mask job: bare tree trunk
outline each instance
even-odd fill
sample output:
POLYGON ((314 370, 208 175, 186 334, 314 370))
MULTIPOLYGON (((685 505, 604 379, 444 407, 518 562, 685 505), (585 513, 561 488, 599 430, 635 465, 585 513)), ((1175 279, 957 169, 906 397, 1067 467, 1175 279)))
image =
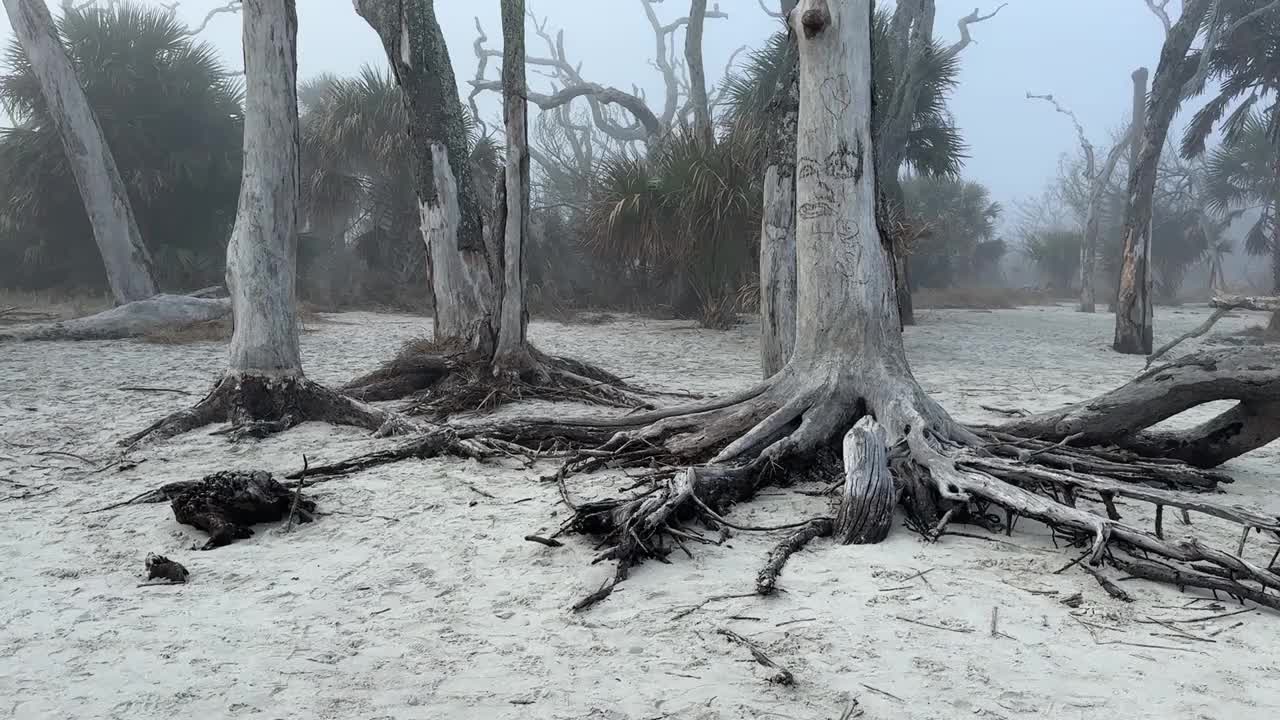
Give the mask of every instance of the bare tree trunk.
POLYGON ((237 216, 227 251, 226 283, 231 297, 235 327, 230 347, 230 373, 268 377, 298 377, 302 375, 295 292, 299 189, 299 128, 296 91, 296 43, 297 21, 292 0, 253 0, 246 4, 243 37, 246 74, 244 133, 244 165, 237 216))
POLYGON ((16 36, 26 52, 49 108, 49 113, 59 132, 103 261, 108 282, 117 305, 148 298, 158 292, 152 274, 151 258, 139 231, 124 184, 101 130, 59 37, 44 0, 3 0, 16 36))
MULTIPOLYGON (((763 188, 760 248, 760 293, 762 368, 766 379, 780 371, 790 358, 794 344, 796 321, 796 235, 795 170, 799 97, 799 76, 793 36, 787 66, 770 102, 766 136, 766 155, 768 166, 763 188)), ((783 1, 782 17, 787 18, 796 3, 783 1)))
MULTIPOLYGON (((1142 245, 1134 249, 1134 259, 1130 262, 1126 224, 1121 237, 1121 265, 1117 286, 1113 311, 1116 317, 1116 334, 1114 342, 1117 351, 1125 352, 1120 349, 1122 322, 1127 333, 1125 341, 1134 347, 1147 349, 1133 351, 1150 354, 1152 344, 1149 340, 1144 346, 1141 339, 1152 331, 1145 323, 1150 299, 1146 277, 1149 271, 1146 260, 1149 255, 1150 232, 1143 235, 1142 245), (1129 308, 1139 322, 1134 324, 1131 317, 1122 315, 1121 297, 1126 293, 1126 285, 1138 304, 1129 308)), ((1129 165, 1131 177, 1139 167, 1146 138, 1147 94, 1148 69, 1140 66, 1132 75, 1133 87, 1132 99, 1130 160, 1129 165)), ((1131 197, 1125 209, 1127 221, 1132 203, 1131 197)), ((1134 185, 1131 178, 1129 187, 1131 193, 1134 185)))
POLYGON ((531 362, 526 343, 528 318, 524 292, 524 249, 529 233, 529 151, 528 147, 524 25, 525 17, 525 0, 502 0, 502 21, 504 41, 504 51, 502 72, 506 137, 505 192, 505 208, 498 208, 497 212, 506 212, 504 221, 503 274, 494 281, 501 284, 500 316, 495 361, 495 367, 517 371, 526 369, 531 362))
POLYGON ((796 318, 796 267, 794 178, 792 174, 783 175, 778 165, 772 165, 767 169, 764 184, 762 231, 760 245, 760 300, 762 361, 764 377, 771 377, 782 369, 790 357, 794 345, 796 318))
MULTIPOLYGON (((937 539, 950 521, 986 515, 994 504, 1010 514, 1044 522, 1065 536, 1088 541, 1090 564, 1112 562, 1140 576, 1167 579, 1173 572, 1182 586, 1226 588, 1231 594, 1280 608, 1280 600, 1256 586, 1280 591, 1280 577, 1194 538, 1172 542, 1114 516, 1114 497, 1196 510, 1251 528, 1280 532, 1280 520, 1176 491, 1126 484, 1134 480, 1183 487, 1210 488, 1224 476, 1169 462, 1147 463, 1129 453, 1118 463, 1112 451, 1089 452, 1050 442, 961 427, 921 390, 907 363, 890 274, 891 258, 876 223, 877 198, 871 119, 871 0, 802 0, 790 19, 800 47, 800 108, 797 141, 797 331, 793 356, 780 372, 752 388, 722 399, 617 417, 509 419, 457 430, 471 440, 495 439, 541 447, 552 438, 593 449, 567 462, 561 473, 611 466, 660 468, 649 475, 653 488, 643 495, 584 503, 567 527, 604 537, 597 559, 618 562, 613 579, 574 606, 579 611, 603 599, 642 559, 669 557, 679 537, 691 536, 681 526, 698 520, 733 527, 722 515, 766 485, 796 472, 838 474, 831 459, 833 444, 845 436, 845 495, 838 522, 843 539, 874 541, 882 537, 898 491, 882 467, 893 447, 894 475, 905 482, 914 524, 923 516, 940 518, 922 532, 937 539), (1074 503, 1100 496, 1113 513, 1104 516, 1074 503), (1168 560, 1157 572, 1138 567, 1148 553, 1168 560)), ((808 520, 774 549, 757 581, 758 593, 770 592, 787 557, 812 539, 834 533, 837 523, 828 517, 808 520)), ((1276 372, 1267 364, 1226 382, 1241 388, 1276 372)), ((1142 390, 1168 406, 1158 368, 1142 390)), ((368 467, 375 457, 346 462, 346 467, 368 467)), ((1256 442, 1261 433, 1249 432, 1235 446, 1256 442)), ((1205 376, 1190 368, 1183 379, 1193 382, 1205 376)))
POLYGON ((685 38, 685 56, 689 74, 690 92, 690 101, 693 107, 695 133, 700 142, 706 147, 710 147, 714 141, 714 136, 710 109, 708 104, 702 46, 704 21, 707 10, 707 0, 692 0, 685 38))
POLYGON ((469 171, 463 111, 447 46, 436 17, 433 0, 403 0, 394 4, 380 0, 355 0, 356 10, 378 34, 403 95, 409 121, 408 128, 424 233, 432 266, 436 342, 458 343, 490 354, 496 342, 496 297, 490 272, 499 262, 488 255, 484 240, 483 210, 469 171), (447 159, 452 188, 437 167, 440 158, 447 159))
POLYGON ((297 22, 295 0, 243 0, 243 42, 245 69, 244 161, 237 215, 227 253, 227 281, 234 321, 227 373, 209 394, 195 406, 170 415, 127 439, 126 444, 169 437, 215 422, 230 421, 236 438, 243 435, 261 436, 289 428, 308 419, 356 425, 385 432, 410 430, 410 426, 400 419, 337 394, 305 379, 301 365, 295 290, 300 178, 296 48, 297 22))
POLYGON ((620 378, 580 361, 544 355, 528 345, 524 281, 524 248, 529 232, 529 165, 523 0, 502 0, 504 39, 502 78, 507 146, 505 176, 495 186, 494 203, 487 216, 471 178, 463 126, 463 111, 445 41, 435 15, 433 0, 403 0, 395 4, 374 0, 355 0, 356 10, 379 35, 404 95, 424 231, 429 251, 436 310, 434 342, 427 344, 408 342, 396 357, 344 386, 355 397, 368 400, 396 400, 429 388, 433 397, 413 407, 418 412, 440 415, 492 406, 512 398, 544 396, 631 407, 645 405, 620 378))
MULTIPOLYGON (((1130 170, 1123 233, 1124 241, 1113 347, 1117 352, 1129 354, 1149 354, 1153 348, 1150 248, 1154 193, 1160 156, 1170 124, 1180 105, 1184 86, 1196 66, 1186 58, 1212 0, 1186 0, 1180 17, 1167 34, 1154 78, 1143 133, 1133 133, 1141 141, 1136 160, 1130 170)), ((1135 74, 1135 94, 1144 83, 1141 71, 1135 74)))

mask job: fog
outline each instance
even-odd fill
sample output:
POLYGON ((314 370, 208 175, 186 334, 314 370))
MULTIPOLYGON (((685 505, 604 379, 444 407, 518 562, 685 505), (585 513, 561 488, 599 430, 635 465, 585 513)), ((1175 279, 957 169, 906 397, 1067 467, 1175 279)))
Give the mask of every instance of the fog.
MULTIPOLYGON (((1164 36, 1160 24, 1141 0, 1011 0, 996 17, 972 28, 975 41, 963 54, 959 83, 948 104, 969 147, 964 176, 989 186, 995 199, 1008 207, 1019 198, 1037 194, 1056 171, 1060 157, 1079 148, 1069 122, 1044 105, 1025 99, 1026 92, 1052 93, 1076 113, 1093 140, 1103 144, 1126 120, 1130 103, 1130 72, 1142 64, 1153 69, 1164 36)), ((653 37, 639 2, 628 0, 529 0, 530 10, 564 32, 569 55, 583 63, 583 75, 597 82, 626 89, 638 84, 652 101, 662 95, 661 75, 652 67, 653 37)), ((364 64, 385 67, 385 57, 377 38, 346 0, 299 0, 299 73, 301 80, 323 73, 350 74, 364 64)), ((757 47, 780 26, 752 0, 721 0, 719 7, 729 18, 707 20, 704 47, 709 84, 722 76, 725 64, 738 46, 757 47)), ((489 48, 501 48, 498 3, 466 0, 437 0, 436 8, 464 96, 477 64, 472 46, 477 16, 490 37, 489 48)), ((240 24, 236 14, 218 14, 200 36, 212 44, 233 64, 240 54, 240 24)), ((935 36, 948 43, 958 38, 955 21, 973 11, 975 0, 939 0, 935 36)), ((177 11, 191 26, 198 25, 210 10, 226 4, 220 0, 182 0, 177 11)), ((687 13, 686 4, 670 0, 657 8, 665 22, 687 13)), ((481 112, 496 118, 498 100, 486 92, 481 112)), ((545 46, 528 26, 529 53, 544 54, 545 46)), ((539 89, 539 76, 530 72, 530 87, 539 89)), ((984 13, 994 8, 995 2, 980 6, 984 13)))

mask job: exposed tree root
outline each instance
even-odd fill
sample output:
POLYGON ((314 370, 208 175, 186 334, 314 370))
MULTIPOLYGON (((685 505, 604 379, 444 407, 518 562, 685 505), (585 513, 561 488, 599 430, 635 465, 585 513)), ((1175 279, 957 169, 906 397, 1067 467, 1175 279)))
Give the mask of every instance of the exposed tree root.
POLYGON ((132 447, 144 441, 163 440, 214 423, 230 422, 233 439, 265 436, 286 430, 306 421, 320 421, 366 428, 383 435, 407 433, 416 428, 402 417, 351 399, 300 376, 269 377, 229 373, 221 379, 205 397, 193 406, 164 417, 143 430, 122 440, 121 445, 132 447))
POLYGON ((1180 460, 1199 467, 1213 467, 1271 442, 1280 436, 1280 364, 1273 353, 1261 348, 1208 351, 1194 354, 1146 370, 1130 382, 1104 395, 1060 409, 1020 418, 1000 426, 999 430, 1010 435, 1058 441, 1070 437, 1075 445, 1115 445, 1144 456, 1180 460), (1240 404, 1199 426, 1181 431, 1152 431, 1147 428, 1193 407, 1218 400, 1234 400, 1240 404))
MULTIPOLYGON (((1096 566, 1123 554, 1163 558, 1186 586, 1216 588, 1243 597, 1259 597, 1270 587, 1280 596, 1280 575, 1192 539, 1173 542, 1124 522, 1115 509, 1115 497, 1208 514, 1250 528, 1280 534, 1280 520, 1189 492, 1209 490, 1230 477, 1167 459, 1146 459, 1126 449, 1074 447, 1066 442, 1022 438, 989 429, 969 429, 954 422, 907 376, 890 366, 835 373, 826 367, 799 368, 792 365, 771 380, 728 399, 604 420, 500 421, 460 430, 460 434, 501 439, 530 447, 545 446, 553 437, 581 448, 611 435, 597 450, 585 450, 569 458, 562 473, 588 471, 604 467, 654 467, 654 487, 642 495, 580 504, 568 529, 604 538, 607 547, 595 559, 617 562, 614 578, 575 606, 579 610, 603 599, 634 565, 648 558, 665 559, 696 523, 713 529, 729 523, 722 516, 736 503, 750 499, 762 486, 789 481, 818 458, 827 458, 845 436, 845 488, 831 517, 802 522, 770 555, 757 583, 760 593, 771 591, 786 559, 802 546, 839 528, 872 528, 863 541, 879 541, 887 504, 902 502, 914 527, 935 540, 949 522, 1001 523, 988 510, 1002 508, 1007 530, 1022 516, 1050 525, 1058 535, 1088 547, 1087 561, 1096 566), (895 483, 877 482, 875 469, 889 463, 895 483), (1221 577, 1190 569, 1191 562, 1222 570, 1221 577), (1083 506, 1086 501, 1107 507, 1104 515, 1083 506)), ((818 464, 829 483, 839 472, 827 462, 818 464)))
POLYGON ((86 317, 57 322, 15 326, 0 331, 0 341, 9 340, 27 341, 44 340, 92 340, 119 339, 144 335, 165 329, 180 328, 221 318, 231 313, 230 300, 161 294, 147 299, 132 302, 86 317))
POLYGON ((649 393, 598 367, 570 358, 546 355, 531 347, 514 365, 508 357, 500 369, 489 355, 473 351, 457 343, 419 340, 407 343, 393 359, 374 371, 351 381, 342 390, 356 399, 368 401, 410 399, 410 413, 442 418, 457 413, 492 409, 504 403, 525 399, 574 401, 613 407, 636 408, 653 407, 643 396, 649 393))

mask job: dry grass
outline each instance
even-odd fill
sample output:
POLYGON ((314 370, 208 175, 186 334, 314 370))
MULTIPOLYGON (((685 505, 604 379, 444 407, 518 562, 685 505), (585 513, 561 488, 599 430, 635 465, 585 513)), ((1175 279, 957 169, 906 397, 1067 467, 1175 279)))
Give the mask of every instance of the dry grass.
MULTIPOLYGON (((230 341, 233 329, 232 318, 228 316, 219 319, 177 328, 167 328, 153 332, 138 338, 141 342, 165 345, 181 345, 208 342, 223 343, 230 341)), ((317 332, 316 326, 321 325, 348 324, 343 322, 334 320, 311 310, 304 304, 300 309, 299 316, 302 333, 317 332)))
POLYGON ((1043 291, 1025 288, 956 287, 941 289, 921 289, 913 293, 914 307, 918 309, 1012 309, 1023 306, 1052 305, 1060 300, 1043 291))
POLYGON ((114 305, 109 294, 101 293, 59 291, 55 290, 32 292, 0 289, 0 324, 18 324, 30 322, 45 322, 63 320, 88 315, 108 309, 114 305))

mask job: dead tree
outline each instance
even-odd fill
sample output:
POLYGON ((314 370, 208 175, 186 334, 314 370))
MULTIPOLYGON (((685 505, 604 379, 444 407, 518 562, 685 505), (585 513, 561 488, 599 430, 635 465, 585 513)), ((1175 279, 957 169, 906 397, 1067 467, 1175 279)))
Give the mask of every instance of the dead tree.
MULTIPOLYGON (((1172 571, 1182 586, 1215 588, 1277 608, 1280 577, 1236 555, 1190 539, 1177 542, 1122 521, 1113 509, 1116 496, 1194 510, 1274 533, 1280 520, 1187 494, 1182 489, 1213 487, 1226 476, 1165 459, 1145 460, 1135 452, 1077 446, 1085 436, 1055 441, 1023 436, 1075 428, 1046 420, 1006 429, 968 428, 954 421, 914 380, 905 354, 890 273, 891 254, 876 224, 876 179, 871 121, 871 0, 803 0, 790 18, 800 49, 800 95, 797 143, 797 327, 793 356, 780 372, 750 389, 719 400, 615 418, 502 420, 458 430, 466 435, 538 446, 554 437, 573 445, 604 444, 567 464, 561 473, 605 466, 660 468, 649 475, 654 487, 643 495, 581 504, 568 528, 605 537, 601 559, 618 563, 613 580, 575 606, 578 610, 602 599, 642 559, 665 556, 695 518, 713 527, 736 525, 723 517, 734 503, 747 501, 763 486, 797 474, 837 476, 842 437, 846 456, 845 493, 837 524, 848 537, 878 540, 886 515, 901 495, 914 525, 936 539, 951 520, 985 516, 989 507, 1004 508, 1010 519, 1024 516, 1049 524, 1058 534, 1086 547, 1090 564, 1110 562, 1137 576, 1168 580, 1172 571), (897 482, 888 484, 872 465, 887 457, 897 482), (1109 511, 1102 516, 1082 503, 1096 497, 1109 511)), ((1155 388, 1179 398, 1183 388, 1220 384, 1223 389, 1199 394, 1207 401, 1234 392, 1262 402, 1277 389, 1275 363, 1246 358, 1231 363, 1224 357, 1171 365, 1134 380, 1135 390, 1118 391, 1151 414, 1176 413, 1174 401, 1154 399, 1155 388), (1253 381, 1267 378, 1265 397, 1253 381)), ((779 545, 759 583, 761 593, 770 589, 787 555, 808 541, 831 532, 835 523, 829 518, 797 524, 798 531, 779 545)), ((1121 423, 1110 415, 1087 422, 1079 432, 1121 423)), ((1104 441, 1127 433, 1116 429, 1104 441)))
POLYGON ((237 216, 227 252, 227 287, 230 292, 235 329, 230 343, 229 369, 210 393, 195 406, 168 416, 124 441, 128 444, 170 437, 211 423, 230 421, 236 435, 263 436, 311 420, 348 424, 386 432, 407 428, 407 424, 387 413, 349 399, 308 380, 302 372, 295 290, 299 192, 299 127, 296 90, 296 16, 294 0, 245 0, 243 7, 243 42, 246 73, 244 128, 244 164, 237 216))
MULTIPOLYGON (((1115 309, 1116 322, 1113 349, 1126 354, 1149 354, 1152 350, 1152 300, 1150 290, 1151 221, 1159 161, 1172 119, 1180 106, 1184 88, 1197 71, 1198 65, 1188 59, 1188 53, 1214 0, 1185 0, 1179 21, 1169 25, 1159 62, 1152 83, 1151 97, 1146 104, 1146 116, 1142 132, 1133 134, 1138 146, 1130 171, 1122 230, 1123 244, 1119 292, 1115 309)), ((1135 97, 1140 79, 1135 73, 1135 97)))
POLYGON ((158 292, 153 277, 151 259, 136 222, 124 183, 98 122, 67 55, 44 0, 3 0, 12 26, 28 58, 49 108, 49 115, 57 128, 104 263, 108 282, 117 305, 152 297, 158 292))
POLYGON ((503 73, 507 140, 507 168, 496 190, 493 216, 487 219, 468 171, 462 109, 447 48, 430 0, 406 0, 398 7, 371 0, 358 0, 357 11, 380 36, 406 104, 424 238, 428 251, 435 308, 434 341, 410 343, 382 367, 347 384, 346 391, 363 400, 391 400, 421 393, 414 409, 433 414, 476 409, 519 397, 551 397, 630 407, 647 404, 617 377, 580 361, 544 355, 527 343, 523 280, 523 246, 528 225, 528 162, 522 1, 518 20, 513 20, 504 1, 504 39, 507 44, 503 73))
POLYGON ((1027 98, 1044 100, 1052 104, 1056 111, 1070 118, 1076 131, 1085 159, 1084 175, 1087 186, 1087 201, 1084 240, 1081 247, 1081 294, 1078 308, 1080 312, 1093 313, 1096 309, 1096 298, 1094 284, 1095 269, 1101 222, 1102 207, 1111 179, 1123 151, 1127 145, 1133 131, 1127 133, 1126 138, 1116 143, 1106 157, 1102 166, 1098 167, 1095 147, 1088 139, 1076 115, 1070 110, 1061 105, 1051 94, 1037 95, 1027 92, 1027 98))
MULTIPOLYGON (((766 123, 766 172, 763 186, 759 272, 762 368, 766 379, 782 369, 791 356, 796 333, 796 210, 795 197, 796 139, 799 105, 799 76, 796 54, 792 52, 787 55, 788 64, 773 94, 766 123)), ((796 5, 795 0, 782 0, 779 17, 787 18, 796 5)))
MULTIPOLYGON (((0 334, 0 340, 88 340, 125 338, 221 318, 231 311, 228 301, 157 293, 150 255, 137 225, 125 185, 98 122, 67 55, 44 0, 5 0, 5 6, 16 36, 27 54, 49 108, 49 114, 59 133, 104 265, 107 281, 118 307, 95 315, 63 322, 17 327, 0 334)), ((64 7, 79 12, 92 3, 72 7, 64 2, 64 7)))
MULTIPOLYGON (((918 67, 934 45, 933 29, 936 13, 935 0, 900 0, 896 5, 891 21, 889 35, 890 57, 886 59, 896 70, 898 81, 887 99, 877 110, 882 116, 878 123, 876 171, 879 175, 883 195, 880 213, 886 226, 897 226, 892 217, 904 212, 905 200, 899 181, 899 177, 921 92, 918 67)), ((909 264, 907 247, 894 247, 895 290, 901 319, 904 325, 915 325, 909 278, 909 264)), ((973 42, 970 26, 991 19, 1004 8, 1004 3, 985 16, 977 9, 957 22, 961 38, 943 51, 944 59, 955 58, 973 42)))
MULTIPOLYGON (((728 18, 718 5, 707 11, 703 0, 695 0, 694 11, 700 1, 703 9, 695 27, 692 14, 664 23, 658 16, 654 6, 661 0, 639 0, 654 35, 655 47, 653 64, 662 73, 665 91, 661 108, 653 109, 637 87, 630 92, 588 81, 581 73, 581 65, 569 61, 562 30, 553 39, 548 30, 546 20, 533 19, 537 31, 548 47, 548 56, 526 56, 527 64, 546 69, 553 77, 553 87, 550 93, 529 92, 527 98, 544 111, 558 108, 580 98, 587 99, 595 126, 610 138, 624 143, 639 142, 647 144, 666 135, 678 120, 697 114, 699 105, 706 110, 708 119, 716 99, 706 96, 701 103, 694 103, 692 84, 683 74, 692 69, 676 60, 673 36, 681 27, 685 28, 688 43, 701 48, 702 20, 728 18), (616 105, 631 117, 631 123, 625 123, 606 110, 608 105, 616 105), (682 106, 681 95, 687 95, 688 99, 682 106)), ((485 78, 488 59, 501 57, 502 52, 484 47, 487 36, 476 19, 478 37, 473 46, 479 63, 469 99, 474 113, 476 109, 474 99, 482 91, 502 91, 502 82, 485 78)))
POLYGON ((704 146, 711 146, 714 141, 710 104, 708 100, 702 50, 703 27, 707 10, 707 0, 692 0, 688 24, 686 28, 685 55, 688 72, 689 96, 689 103, 692 107, 695 135, 704 146))

